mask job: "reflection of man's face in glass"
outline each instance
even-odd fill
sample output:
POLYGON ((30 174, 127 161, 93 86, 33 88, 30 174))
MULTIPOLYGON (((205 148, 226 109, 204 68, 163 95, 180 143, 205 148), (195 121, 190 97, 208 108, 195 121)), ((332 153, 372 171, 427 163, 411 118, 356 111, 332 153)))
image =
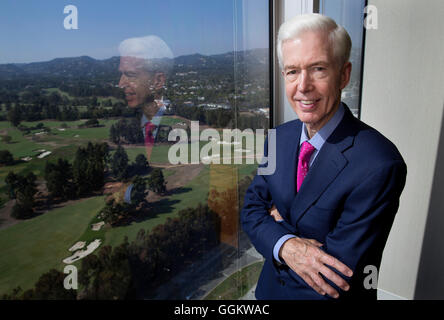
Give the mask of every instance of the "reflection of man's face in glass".
POLYGON ((129 107, 134 108, 145 104, 154 101, 155 89, 155 76, 146 69, 146 60, 134 57, 121 56, 119 70, 121 73, 121 77, 119 83, 119 87, 123 89, 129 107))

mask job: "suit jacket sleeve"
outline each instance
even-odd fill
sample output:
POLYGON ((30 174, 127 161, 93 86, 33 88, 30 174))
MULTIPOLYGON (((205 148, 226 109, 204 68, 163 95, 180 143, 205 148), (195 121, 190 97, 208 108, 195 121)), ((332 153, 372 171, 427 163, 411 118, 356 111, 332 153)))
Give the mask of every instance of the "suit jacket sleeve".
MULTIPOLYGON (((246 192, 244 204, 241 214, 241 221, 243 229, 248 235, 255 248, 267 259, 273 261, 273 249, 275 244, 282 236, 293 233, 284 224, 275 222, 274 218, 270 215, 268 210, 272 207, 273 203, 267 181, 267 176, 257 174, 246 192)), ((264 152, 265 156, 268 156, 267 144, 268 139, 265 143, 264 152)), ((260 166, 265 166, 261 164, 260 166)))
POLYGON ((323 248, 329 254, 335 257, 351 268, 354 272, 352 286, 363 286, 363 280, 366 275, 363 271, 366 265, 373 265, 379 268, 379 262, 399 204, 399 198, 405 184, 407 168, 403 161, 395 161, 384 165, 363 179, 350 194, 345 201, 343 210, 333 230, 327 234, 323 248))

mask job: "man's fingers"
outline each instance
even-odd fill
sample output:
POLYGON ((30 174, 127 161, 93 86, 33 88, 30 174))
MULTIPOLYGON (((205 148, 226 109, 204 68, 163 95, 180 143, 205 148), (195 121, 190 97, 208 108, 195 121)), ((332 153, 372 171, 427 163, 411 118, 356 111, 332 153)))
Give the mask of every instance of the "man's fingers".
POLYGON ((353 276, 353 271, 347 266, 337 259, 325 253, 321 257, 320 261, 334 268, 343 274, 349 277, 353 276))
POLYGON ((350 287, 349 286, 347 282, 337 274, 326 266, 324 264, 320 269, 320 273, 335 284, 340 288, 345 291, 348 291, 350 287))
POLYGON ((325 292, 332 297, 337 299, 338 297, 339 299, 339 293, 331 286, 323 280, 321 276, 317 273, 313 273, 312 278, 315 283, 321 290, 325 292))
POLYGON ((310 276, 304 273, 299 275, 301 276, 301 278, 312 288, 318 293, 321 295, 325 295, 326 293, 325 291, 320 288, 310 276))

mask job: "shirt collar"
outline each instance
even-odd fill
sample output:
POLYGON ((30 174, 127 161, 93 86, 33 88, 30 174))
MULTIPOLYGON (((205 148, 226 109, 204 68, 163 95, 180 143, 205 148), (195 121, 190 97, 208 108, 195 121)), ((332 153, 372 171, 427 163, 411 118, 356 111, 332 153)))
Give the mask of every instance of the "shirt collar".
MULTIPOLYGON (((162 105, 154 116, 151 121, 154 125, 158 126, 160 124, 161 118, 166 110, 166 106, 162 105)), ((147 118, 145 114, 143 114, 141 120, 141 127, 144 127, 149 120, 147 118)))
POLYGON ((333 116, 310 140, 308 137, 307 130, 305 124, 302 125, 302 131, 300 139, 300 145, 307 140, 318 152, 320 150, 325 142, 336 128, 342 119, 345 112, 344 107, 342 102, 340 102, 340 106, 333 116))

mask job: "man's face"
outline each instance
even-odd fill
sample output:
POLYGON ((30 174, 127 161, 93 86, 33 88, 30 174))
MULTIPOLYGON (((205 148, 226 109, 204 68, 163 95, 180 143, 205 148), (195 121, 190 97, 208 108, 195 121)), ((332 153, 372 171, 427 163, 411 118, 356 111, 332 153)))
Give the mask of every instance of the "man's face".
POLYGON ((301 121, 305 123, 308 129, 317 132, 328 122, 338 108, 340 99, 341 90, 347 85, 350 78, 351 64, 348 63, 343 66, 339 66, 333 55, 333 51, 330 47, 327 35, 317 32, 305 32, 296 38, 283 43, 282 48, 283 68, 284 66, 283 74, 285 79, 286 95, 293 109, 296 113, 301 121))
POLYGON ((119 71, 121 72, 121 77, 119 83, 119 87, 123 89, 129 107, 134 108, 142 105, 148 102, 154 101, 155 87, 154 76, 144 69, 145 60, 140 58, 122 56, 120 59, 119 71))

